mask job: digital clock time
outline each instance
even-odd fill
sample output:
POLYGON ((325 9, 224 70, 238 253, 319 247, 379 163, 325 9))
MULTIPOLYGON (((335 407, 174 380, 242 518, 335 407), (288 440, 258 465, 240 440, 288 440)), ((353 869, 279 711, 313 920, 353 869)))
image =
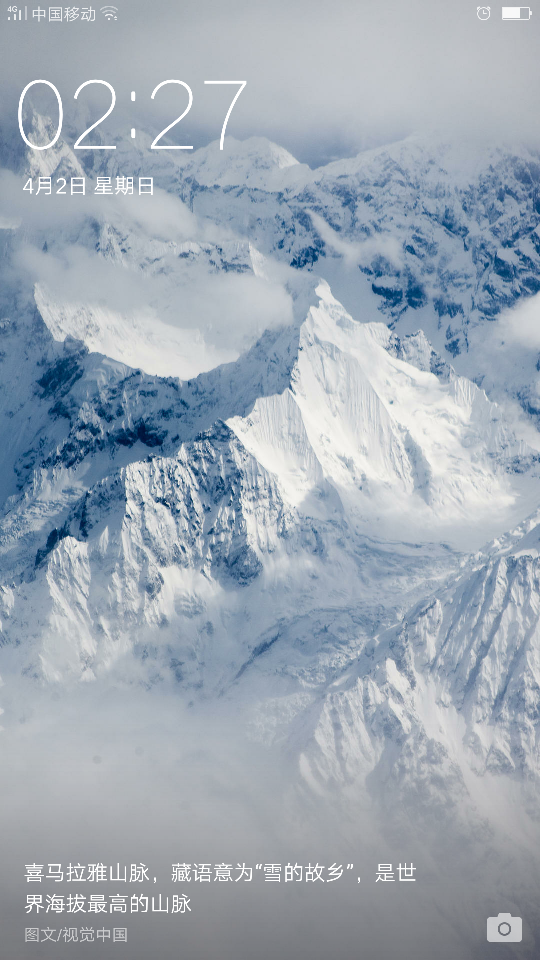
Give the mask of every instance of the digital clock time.
MULTIPOLYGON (((39 79, 29 82, 22 92, 19 100, 18 115, 19 128, 24 142, 31 148, 37 150, 47 150, 54 146, 60 136, 63 123, 63 107, 61 95, 55 85, 51 81, 39 79), (58 102, 59 114, 58 126, 55 136, 47 145, 39 146, 31 143, 24 132, 22 116, 24 100, 28 90, 36 84, 44 84, 50 87, 54 92, 58 102)), ((84 88, 93 84, 101 84, 108 88, 111 94, 111 103, 106 113, 83 132, 74 145, 74 149, 81 150, 111 150, 116 149, 116 145, 94 145, 81 143, 84 139, 113 112, 116 102, 116 93, 111 84, 104 80, 95 79, 85 81, 79 86, 74 95, 74 99, 78 99, 79 95, 84 88)), ((151 149, 160 150, 172 149, 185 150, 193 150, 193 145, 167 145, 158 143, 172 128, 182 121, 191 109, 193 102, 193 92, 187 83, 181 80, 172 79, 163 81, 156 86, 151 95, 152 100, 161 88, 170 84, 176 84, 182 87, 187 91, 188 103, 184 112, 159 133, 151 145, 151 149)), ((234 85, 238 88, 226 114, 221 131, 220 142, 220 150, 224 149, 224 138, 228 122, 235 104, 248 81, 220 80, 204 80, 205 85, 234 85)), ((131 135, 133 139, 136 134, 135 128, 131 128, 131 135)), ((135 90, 131 92, 132 102, 136 97, 135 90)))

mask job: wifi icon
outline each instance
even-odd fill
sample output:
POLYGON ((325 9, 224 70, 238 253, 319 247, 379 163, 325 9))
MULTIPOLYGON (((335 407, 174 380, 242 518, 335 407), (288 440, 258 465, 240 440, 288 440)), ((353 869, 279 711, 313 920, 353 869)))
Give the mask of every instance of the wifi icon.
POLYGON ((118 8, 114 6, 110 5, 106 5, 99 9, 108 20, 117 19, 118 8))

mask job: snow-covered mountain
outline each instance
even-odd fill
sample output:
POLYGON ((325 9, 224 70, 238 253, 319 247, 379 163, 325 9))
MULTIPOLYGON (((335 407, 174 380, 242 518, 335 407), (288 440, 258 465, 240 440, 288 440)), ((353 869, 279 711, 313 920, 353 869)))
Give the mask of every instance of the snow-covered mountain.
MULTIPOLYGON (((154 175, 172 212, 152 220, 120 202, 61 219, 55 234, 40 214, 1 229, 0 426, 3 466, 0 478, 0 621, 4 682, 22 675, 38 683, 163 686, 195 705, 222 698, 243 706, 250 735, 269 745, 281 744, 300 781, 315 793, 336 788, 348 799, 366 793, 438 813, 453 806, 461 823, 496 822, 487 799, 494 783, 534 822, 539 812, 532 786, 540 776, 538 733, 540 690, 538 532, 540 437, 537 427, 538 358, 525 348, 494 351, 508 309, 540 291, 540 162, 529 150, 480 149, 465 163, 459 147, 413 138, 313 171, 267 140, 230 141, 222 154, 214 144, 181 160, 118 151, 113 158, 93 157, 90 177, 128 172, 154 175), (246 292, 257 291, 240 339, 204 319, 213 282, 230 323, 246 292), (76 296, 81 263, 107 291, 76 296), (188 302, 193 322, 174 323, 188 302)), ((65 142, 21 161, 19 168, 48 175, 81 170, 65 142)))

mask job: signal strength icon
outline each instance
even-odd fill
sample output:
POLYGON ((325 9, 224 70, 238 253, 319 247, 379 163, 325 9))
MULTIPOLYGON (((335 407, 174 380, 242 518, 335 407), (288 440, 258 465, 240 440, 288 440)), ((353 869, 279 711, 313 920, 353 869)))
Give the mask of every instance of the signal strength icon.
POLYGON ((118 20, 116 15, 118 12, 118 8, 111 5, 107 5, 99 9, 108 20, 113 20, 111 19, 118 20))
MULTIPOLYGON (((19 20, 20 21, 23 19, 22 14, 22 8, 17 8, 17 6, 10 6, 8 9, 8 22, 12 19, 15 21, 19 20)), ((24 19, 27 20, 27 8, 25 5, 24 12, 24 19)))

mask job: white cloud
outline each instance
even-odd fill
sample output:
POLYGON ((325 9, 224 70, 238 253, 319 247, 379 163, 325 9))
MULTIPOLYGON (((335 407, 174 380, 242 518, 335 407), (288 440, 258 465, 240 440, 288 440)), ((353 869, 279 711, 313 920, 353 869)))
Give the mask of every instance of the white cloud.
POLYGON ((402 266, 402 254, 401 247, 397 240, 390 236, 379 235, 361 242, 353 242, 344 240, 321 216, 312 211, 308 210, 314 226, 324 242, 329 247, 342 257, 348 267, 366 266, 371 262, 374 256, 379 255, 384 256, 397 267, 402 266))
MULTIPOLYGON (((528 299, 522 299, 515 308, 503 312, 497 323, 496 330, 497 339, 500 338, 501 345, 509 349, 522 347, 529 351, 540 351, 540 293, 528 299)), ((537 358, 533 357, 535 363, 537 358)))
POLYGON ((523 299, 514 307, 503 312, 498 319, 490 324, 490 329, 486 332, 485 321, 470 329, 469 336, 472 351, 475 356, 481 356, 483 373, 482 386, 491 398, 514 407, 515 414, 521 417, 528 441, 536 449, 538 434, 536 428, 519 407, 518 402, 529 403, 536 409, 540 409, 540 372, 537 365, 540 361, 540 293, 528 299, 523 299))

